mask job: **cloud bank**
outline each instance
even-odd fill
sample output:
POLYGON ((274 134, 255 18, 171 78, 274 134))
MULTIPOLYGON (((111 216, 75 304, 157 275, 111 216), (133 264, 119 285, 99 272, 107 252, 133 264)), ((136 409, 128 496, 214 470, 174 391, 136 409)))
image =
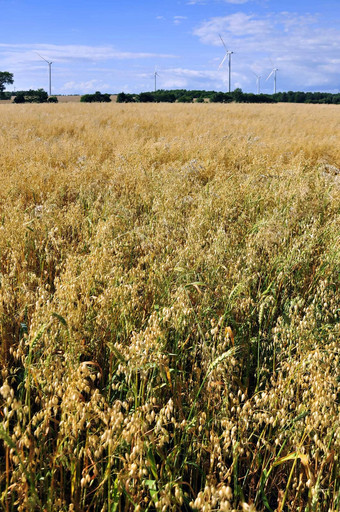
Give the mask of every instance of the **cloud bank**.
MULTIPOLYGON (((233 69, 241 75, 250 70, 259 73, 269 73, 274 66, 279 68, 278 81, 287 84, 285 88, 300 88, 322 86, 326 87, 340 81, 340 31, 333 27, 324 25, 320 16, 308 14, 302 16, 292 12, 269 13, 263 16, 241 12, 237 12, 230 15, 219 17, 213 17, 203 22, 194 29, 193 34, 205 45, 221 47, 220 55, 222 59, 224 52, 219 36, 221 33, 228 48, 236 53, 233 56, 233 69)), ((245 79, 244 85, 249 85, 251 77, 245 79)))

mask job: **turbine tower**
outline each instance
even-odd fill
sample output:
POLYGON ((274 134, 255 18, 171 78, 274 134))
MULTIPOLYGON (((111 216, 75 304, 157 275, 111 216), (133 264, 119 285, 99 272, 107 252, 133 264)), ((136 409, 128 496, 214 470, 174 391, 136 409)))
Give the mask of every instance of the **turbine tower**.
POLYGON ((227 48, 223 40, 221 35, 219 33, 219 36, 224 47, 226 51, 226 52, 220 64, 218 69, 220 69, 228 56, 228 74, 229 80, 228 78, 229 86, 229 94, 231 91, 231 56, 234 52, 227 49, 227 48))
POLYGON ((49 69, 49 96, 51 96, 51 66, 53 62, 47 60, 38 53, 36 54, 43 60, 48 63, 49 69))
POLYGON ((154 76, 154 83, 155 93, 157 89, 157 78, 159 75, 157 72, 156 68, 155 67, 154 76))
POLYGON ((274 78, 274 94, 276 94, 277 88, 277 74, 278 68, 276 68, 274 67, 271 72, 268 76, 266 80, 267 81, 273 74, 274 78))
POLYGON ((257 93, 259 96, 260 92, 260 81, 262 76, 261 75, 257 75, 254 71, 253 74, 254 74, 256 78, 257 93))

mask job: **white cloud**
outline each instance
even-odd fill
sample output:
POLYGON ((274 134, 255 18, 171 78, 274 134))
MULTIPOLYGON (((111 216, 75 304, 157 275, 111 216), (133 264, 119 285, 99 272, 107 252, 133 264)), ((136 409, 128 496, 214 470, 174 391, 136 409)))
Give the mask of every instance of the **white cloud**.
POLYGON ((212 70, 197 70, 185 68, 170 68, 166 70, 166 73, 174 75, 181 77, 192 78, 203 78, 216 79, 219 75, 218 76, 218 71, 212 70))
POLYGON ((94 79, 92 80, 82 82, 70 81, 66 83, 61 87, 61 92, 66 93, 73 92, 74 90, 78 91, 87 92, 91 92, 97 90, 105 90, 109 88, 109 84, 103 82, 99 80, 94 79))
POLYGON ((225 77, 215 69, 211 70, 201 70, 179 67, 175 67, 162 70, 159 85, 163 88, 186 88, 212 90, 221 89, 225 89, 225 77))
POLYGON ((178 25, 184 20, 188 18, 185 16, 174 16, 173 19, 175 25, 178 25))
POLYGON ((170 77, 162 81, 161 86, 161 87, 167 89, 185 88, 189 87, 188 86, 189 81, 183 78, 174 78, 170 77))
MULTIPOLYGON (((220 47, 221 60, 225 53, 218 34, 221 33, 227 47, 236 53, 232 56, 233 85, 236 80, 236 73, 244 74, 243 88, 253 87, 256 79, 252 79, 250 71, 262 74, 266 77, 273 66, 278 67, 278 84, 284 84, 284 89, 304 89, 308 87, 326 88, 340 82, 340 58, 338 50, 340 43, 340 32, 331 24, 323 26, 320 16, 307 14, 303 16, 292 13, 284 12, 262 16, 238 12, 227 16, 214 17, 200 24, 193 32, 203 44, 220 47)), ((263 80, 263 87, 270 91, 272 84, 263 80)))
POLYGON ((240 12, 228 16, 222 17, 215 17, 203 23, 197 28, 194 31, 194 35, 198 36, 202 42, 206 44, 218 45, 222 44, 219 37, 219 33, 227 34, 227 46, 232 37, 242 37, 243 39, 247 36, 262 36, 266 33, 268 34, 271 30, 271 25, 268 19, 262 19, 258 18, 253 15, 250 15, 240 12))
MULTIPOLYGON (((155 63, 160 74, 157 84, 160 88, 175 87, 198 89, 226 90, 228 70, 226 64, 218 71, 218 66, 225 53, 219 37, 220 33, 229 49, 233 51, 232 60, 232 88, 239 86, 246 91, 256 91, 256 79, 251 71, 262 75, 261 92, 273 92, 273 79, 265 80, 274 65, 279 69, 277 80, 279 90, 304 90, 309 89, 334 90, 340 82, 340 33, 335 20, 326 22, 321 15, 306 13, 302 16, 291 12, 270 12, 267 8, 262 15, 243 11, 240 7, 236 12, 222 16, 214 16, 197 25, 192 33, 204 46, 190 45, 190 39, 187 47, 181 45, 177 56, 169 53, 123 51, 112 45, 92 46, 88 45, 16 44, 0 44, 0 68, 13 72, 17 89, 48 87, 48 66, 37 56, 36 51, 52 62, 52 87, 54 91, 78 93, 99 91, 112 92, 123 90, 134 92, 153 89, 153 73, 155 63)), ((232 12, 227 7, 228 0, 191 0, 190 4, 223 4, 225 13, 232 12)), ((167 16, 168 30, 181 22, 186 21, 184 16, 167 16)), ((234 4, 239 3, 244 0, 233 0, 234 4)))
POLYGON ((98 90, 114 91, 121 90, 126 80, 130 80, 133 88, 141 85, 136 83, 136 67, 149 68, 151 59, 152 68, 155 60, 175 58, 175 55, 162 53, 134 52, 123 52, 112 46, 59 45, 49 44, 10 44, 0 43, 0 69, 7 69, 14 74, 16 90, 23 90, 42 87, 48 89, 48 66, 36 53, 53 62, 52 69, 52 88, 53 92, 83 93, 98 90))
POLYGON ((37 52, 44 57, 53 60, 53 62, 84 61, 102 61, 115 59, 120 60, 154 58, 174 58, 176 55, 170 54, 139 52, 124 52, 117 49, 112 46, 61 45, 45 44, 6 44, 0 43, 0 47, 2 55, 0 59, 1 66, 9 62, 14 64, 18 64, 26 62, 30 62, 40 60, 36 53, 37 52))

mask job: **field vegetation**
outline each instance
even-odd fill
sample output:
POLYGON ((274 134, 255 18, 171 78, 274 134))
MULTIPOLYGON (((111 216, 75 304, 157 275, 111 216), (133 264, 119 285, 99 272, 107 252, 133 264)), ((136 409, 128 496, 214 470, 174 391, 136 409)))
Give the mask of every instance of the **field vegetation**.
POLYGON ((160 89, 152 92, 143 92, 139 94, 127 94, 122 92, 117 95, 117 103, 144 102, 167 102, 171 103, 176 102, 184 103, 199 102, 228 103, 234 102, 241 103, 279 103, 277 102, 292 103, 323 104, 340 104, 340 93, 335 94, 323 92, 310 92, 296 91, 280 92, 273 94, 256 94, 244 92, 239 88, 229 93, 225 92, 221 92, 200 90, 187 90, 183 89, 169 90, 164 90, 160 89))
POLYGON ((0 151, 0 507, 5 511, 258 511, 334 512, 340 509, 339 282, 339 227, 340 109, 329 105, 153 104, 33 104, 29 105, 1 105, 0 151))

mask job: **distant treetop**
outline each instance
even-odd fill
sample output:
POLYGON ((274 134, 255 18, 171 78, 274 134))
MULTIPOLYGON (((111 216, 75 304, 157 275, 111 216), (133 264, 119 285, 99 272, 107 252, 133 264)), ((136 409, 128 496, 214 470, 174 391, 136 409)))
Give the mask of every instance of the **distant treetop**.
POLYGON ((111 102, 110 94, 107 93, 103 94, 99 91, 97 91, 93 94, 86 94, 82 96, 81 95, 80 101, 83 102, 111 102))
POLYGON ((31 89, 27 91, 17 91, 15 94, 14 103, 44 103, 48 101, 48 93, 42 89, 34 90, 31 89))
POLYGON ((222 92, 199 90, 186 90, 182 89, 168 90, 159 90, 151 92, 142 92, 139 94, 129 94, 122 92, 117 95, 117 103, 142 102, 177 102, 184 103, 199 102, 228 103, 232 102, 243 103, 276 103, 280 102, 301 103, 317 103, 340 104, 340 94, 333 94, 329 93, 292 91, 284 92, 279 92, 275 94, 262 94, 246 93, 238 88, 231 92, 222 92))
POLYGON ((0 71, 0 97, 1 97, 3 92, 5 89, 7 84, 13 84, 14 82, 13 74, 7 71, 0 71))

